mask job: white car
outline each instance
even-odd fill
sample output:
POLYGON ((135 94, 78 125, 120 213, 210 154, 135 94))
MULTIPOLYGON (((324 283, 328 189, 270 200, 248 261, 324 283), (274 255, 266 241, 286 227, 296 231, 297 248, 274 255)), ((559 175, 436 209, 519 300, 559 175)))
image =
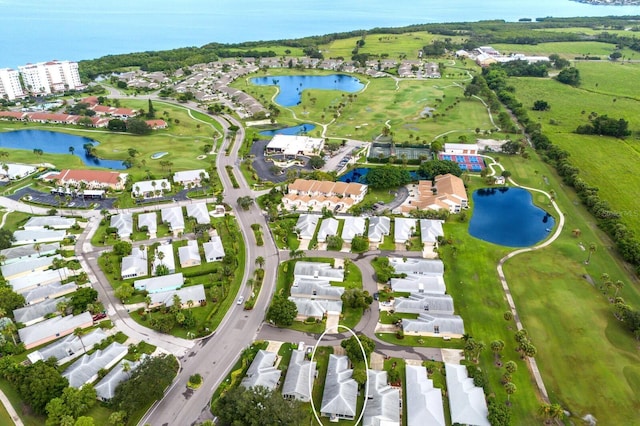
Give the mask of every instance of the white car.
POLYGON ((240 305, 244 302, 244 296, 240 296, 237 301, 237 304, 240 305))

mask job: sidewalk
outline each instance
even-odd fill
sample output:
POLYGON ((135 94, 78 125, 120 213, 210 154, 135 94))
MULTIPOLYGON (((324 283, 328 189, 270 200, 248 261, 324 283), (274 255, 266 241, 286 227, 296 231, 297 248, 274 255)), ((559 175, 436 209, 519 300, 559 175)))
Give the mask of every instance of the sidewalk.
POLYGON ((24 425, 21 419, 18 415, 14 408, 4 393, 0 390, 0 402, 2 403, 12 419, 14 424, 17 426, 24 426, 24 425))

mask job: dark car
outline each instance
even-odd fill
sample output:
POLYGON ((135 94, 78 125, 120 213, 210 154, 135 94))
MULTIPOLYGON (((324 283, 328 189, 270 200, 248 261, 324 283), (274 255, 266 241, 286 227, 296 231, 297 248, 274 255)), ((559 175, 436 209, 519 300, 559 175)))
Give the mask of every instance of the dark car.
POLYGON ((97 321, 98 321, 107 317, 106 313, 98 313, 92 317, 94 322, 97 321))

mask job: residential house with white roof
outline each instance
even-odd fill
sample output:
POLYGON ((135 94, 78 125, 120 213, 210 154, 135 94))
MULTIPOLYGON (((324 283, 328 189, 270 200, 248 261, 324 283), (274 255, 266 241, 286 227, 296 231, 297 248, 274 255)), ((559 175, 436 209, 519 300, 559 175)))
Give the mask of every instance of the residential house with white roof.
POLYGON ((47 228, 50 229, 62 230, 63 229, 70 229, 76 223, 76 219, 72 218, 68 218, 59 216, 33 216, 24 224, 23 228, 26 230, 38 230, 47 228))
POLYGON ((433 294, 445 294, 446 290, 446 286, 442 275, 427 276, 415 275, 409 275, 405 278, 391 278, 390 285, 394 292, 407 292, 412 294, 422 294, 426 293, 433 294))
POLYGON ((362 236, 365 231, 366 225, 365 218, 349 216, 344 218, 344 223, 341 237, 346 243, 351 243, 355 236, 362 236))
POLYGON ((437 426, 446 426, 442 397, 442 390, 433 386, 433 381, 428 379, 426 367, 422 366, 408 365, 405 366, 406 382, 407 426, 414 426, 428 425, 437 426))
POLYGON ((116 228, 119 238, 124 239, 129 239, 133 231, 133 213, 125 212, 111 216, 110 223, 110 227, 116 228))
POLYGON ((42 243, 49 243, 62 241, 66 236, 66 231, 62 230, 54 230, 43 229, 39 230, 16 230, 13 235, 15 240, 12 244, 14 245, 42 243))
POLYGON ((395 225, 394 232, 394 239, 395 243, 401 243, 403 244, 408 242, 417 230, 417 220, 408 218, 395 218, 394 221, 395 225))
POLYGON ((264 387, 270 390, 275 390, 279 382, 281 374, 281 371, 276 368, 275 364, 277 357, 276 353, 263 350, 259 350, 254 359, 241 383, 242 386, 248 389, 253 387, 260 386, 264 387))
POLYGON ((352 377, 353 370, 348 368, 349 362, 347 356, 338 356, 331 353, 329 360, 320 412, 322 416, 328 417, 333 421, 341 419, 352 420, 356 419, 358 385, 352 377))
POLYGON ((187 216, 195 219, 197 224, 211 224, 211 219, 205 202, 201 203, 187 204, 186 208, 187 216))
POLYGON ((439 220, 421 219, 420 220, 421 239, 424 251, 432 251, 438 247, 438 238, 444 236, 443 225, 444 221, 439 220))
POLYGON ((32 288, 21 293, 25 299, 25 305, 36 305, 48 300, 54 300, 59 297, 75 292, 78 288, 75 282, 71 282, 64 284, 60 282, 52 282, 54 283, 47 284, 32 288))
POLYGON ((317 241, 321 243, 326 242, 328 236, 336 236, 338 231, 339 225, 339 221, 333 218, 326 218, 322 220, 317 236, 317 241))
POLYGON ((391 221, 390 217, 380 216, 369 217, 369 222, 368 235, 369 241, 373 243, 381 243, 385 236, 389 235, 391 227, 391 221))
POLYGON ((203 179, 209 179, 209 174, 203 169, 199 169, 195 170, 191 170, 181 171, 174 173, 173 178, 173 182, 178 185, 182 185, 186 190, 190 187, 197 187, 201 186, 203 179))
POLYGON ((296 320, 304 320, 309 318, 322 319, 325 315, 332 314, 339 315, 342 311, 343 304, 341 300, 314 299, 297 297, 290 296, 288 299, 296 304, 297 310, 296 320))
POLYGON ((381 425, 390 426, 400 426, 400 389, 388 385, 387 378, 387 372, 369 369, 367 384, 368 390, 367 394, 368 398, 362 421, 362 426, 377 426, 381 425))
POLYGON ((76 328, 86 328, 93 325, 93 321, 90 312, 85 312, 77 316, 71 315, 60 317, 55 317, 24 328, 18 330, 19 337, 27 350, 46 343, 60 337, 72 334, 76 328))
POLYGON ((12 263, 0 266, 0 270, 3 276, 6 280, 10 280, 32 274, 32 273, 45 270, 51 267, 53 263, 57 258, 59 260, 63 258, 57 254, 53 256, 41 257, 26 259, 21 262, 12 263))
POLYGON ((307 357, 303 347, 302 346, 292 352, 282 389, 282 394, 285 399, 302 401, 303 402, 309 402, 311 397, 311 390, 316 374, 316 362, 311 362, 307 357))
POLYGON ((4 264, 5 265, 33 258, 44 256, 49 256, 55 254, 60 247, 60 243, 54 242, 56 243, 44 244, 39 245, 36 251, 36 244, 30 244, 19 246, 11 247, 0 251, 0 255, 4 256, 5 259, 4 264))
POLYGON ((107 338, 106 334, 102 329, 98 328, 81 337, 71 334, 27 355, 28 359, 33 363, 42 360, 46 360, 50 358, 55 358, 58 365, 62 365, 92 349, 97 344, 107 338))
POLYGON ((167 242, 165 242, 157 246, 152 266, 152 275, 156 275, 157 266, 164 265, 168 268, 169 274, 175 273, 175 258, 174 254, 173 245, 167 242))
POLYGON ((64 301, 68 301, 68 299, 60 298, 62 299, 49 299, 37 304, 27 306, 13 310, 13 315, 16 323, 21 323, 27 326, 31 325, 44 320, 46 316, 57 312, 57 303, 64 301))
POLYGON ((23 294, 28 291, 43 286, 56 282, 59 282, 67 279, 73 272, 67 268, 61 268, 54 270, 48 270, 36 272, 28 275, 13 279, 8 281, 9 284, 15 292, 23 294))
POLYGON ((156 179, 156 180, 140 181, 133 184, 131 193, 133 198, 139 198, 148 199, 160 197, 164 196, 165 192, 171 192, 171 185, 168 179, 156 179))
POLYGON ((169 227, 174 237, 177 237, 184 232, 185 226, 184 218, 183 216, 182 207, 178 206, 172 207, 166 207, 161 210, 161 214, 162 222, 168 224, 169 227))
POLYGON ((300 239, 311 240, 315 234, 316 229, 321 217, 320 215, 310 214, 305 214, 300 215, 296 224, 295 229, 298 234, 300 239))
POLYGON ((140 365, 142 361, 133 362, 125 360, 122 360, 105 376, 95 385, 96 394, 98 399, 104 402, 111 400, 115 396, 115 391, 119 384, 130 379, 132 372, 140 365), (128 365, 128 371, 125 371, 125 365, 128 365))
POLYGON ((98 350, 90 355, 85 355, 75 362, 62 373, 62 376, 68 379, 70 387, 79 388, 85 384, 94 382, 97 378, 100 370, 108 370, 125 357, 128 352, 128 346, 115 342, 103 350, 98 350))
POLYGON ((121 269, 121 276, 123 280, 128 279, 146 276, 148 275, 147 247, 143 250, 139 247, 134 247, 131 254, 122 258, 121 269))
POLYGON ((404 258, 389 257, 390 265, 394 267, 395 272, 399 274, 416 275, 423 275, 440 276, 444 274, 444 263, 440 260, 432 260, 412 258, 404 258))
POLYGON ((462 318, 456 315, 429 313, 420 313, 417 319, 402 319, 402 328, 406 335, 412 335, 440 337, 461 337, 464 333, 464 327, 462 318))
POLYGON ((180 288, 180 289, 150 294, 151 302, 150 307, 163 306, 169 307, 174 305, 174 296, 179 296, 181 303, 181 308, 184 309, 201 306, 206 300, 205 290, 203 284, 193 286, 185 287, 180 288))
POLYGON ((447 390, 449 398, 449 405, 452 423, 463 424, 477 426, 490 426, 488 419, 488 410, 485 397, 482 388, 475 386, 473 379, 468 377, 466 366, 454 364, 445 363, 447 390))
POLYGON ((295 297, 335 300, 340 300, 345 290, 345 287, 332 286, 328 280, 320 279, 299 278, 295 278, 290 290, 290 294, 295 297))
POLYGON ((217 235, 212 235, 210 241, 203 244, 203 246, 205 257, 205 262, 209 262, 220 261, 224 259, 225 253, 221 238, 217 235))
POLYGON ((323 279, 334 282, 340 282, 344 281, 344 270, 342 269, 334 268, 330 263, 314 262, 299 261, 295 263, 294 272, 294 277, 297 279, 303 278, 314 279, 323 279))
POLYGON ((138 230, 142 230, 145 229, 149 236, 149 238, 156 238, 157 230, 157 216, 156 212, 150 212, 148 213, 143 213, 139 214, 138 219, 138 230))
POLYGON ((146 291, 150 294, 176 290, 184 285, 184 278, 182 273, 177 273, 168 275, 149 278, 135 281, 134 286, 135 289, 141 291, 146 291))
POLYGON ((178 247, 178 255, 180 260, 180 264, 182 268, 197 266, 201 264, 201 259, 199 250, 199 246, 197 240, 189 240, 186 246, 178 247))
POLYGON ((394 311, 400 313, 411 313, 418 314, 422 313, 443 314, 453 315, 454 311, 454 306, 452 296, 445 294, 423 293, 419 294, 412 294, 408 297, 396 297, 394 301, 394 311))

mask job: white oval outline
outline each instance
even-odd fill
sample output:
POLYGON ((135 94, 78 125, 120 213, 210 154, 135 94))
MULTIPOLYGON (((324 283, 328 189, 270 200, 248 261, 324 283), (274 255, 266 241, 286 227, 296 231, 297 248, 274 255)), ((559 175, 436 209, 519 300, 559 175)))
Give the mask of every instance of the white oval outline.
MULTIPOLYGON (((319 344, 327 333, 334 330, 337 332, 339 328, 343 328, 350 332, 352 336, 356 338, 361 350, 365 364, 365 371, 367 379, 365 386, 365 395, 362 410, 355 424, 357 425, 361 422, 367 405, 368 395, 369 366, 364 348, 360 340, 354 331, 350 327, 339 324, 334 327, 325 330, 316 342, 313 348, 310 362, 313 363, 316 351, 319 344)), ((313 387, 312 370, 310 367, 309 372, 308 380, 310 400, 314 416, 319 425, 323 425, 317 413, 312 394, 313 387)))

